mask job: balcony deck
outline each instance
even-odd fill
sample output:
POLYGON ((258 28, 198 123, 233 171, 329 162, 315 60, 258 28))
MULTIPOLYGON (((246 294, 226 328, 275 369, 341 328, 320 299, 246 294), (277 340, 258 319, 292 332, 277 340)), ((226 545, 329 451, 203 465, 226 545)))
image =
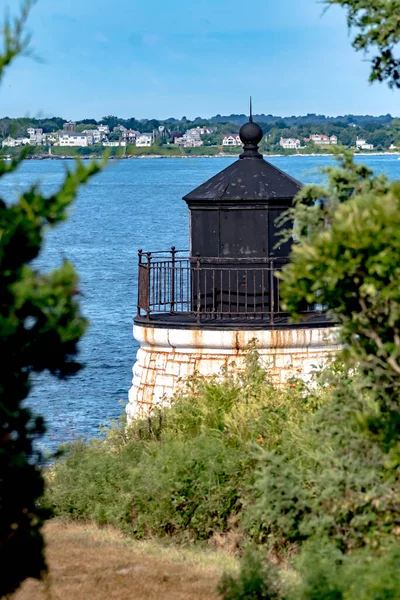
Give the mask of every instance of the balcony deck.
POLYGON ((257 257, 233 259, 206 257, 187 257, 173 248, 168 253, 139 252, 138 312, 134 323, 151 327, 226 329, 283 329, 329 327, 333 325, 326 313, 315 306, 306 306, 298 319, 295 323, 282 308, 280 298, 280 280, 276 275, 288 261, 284 259, 257 257))

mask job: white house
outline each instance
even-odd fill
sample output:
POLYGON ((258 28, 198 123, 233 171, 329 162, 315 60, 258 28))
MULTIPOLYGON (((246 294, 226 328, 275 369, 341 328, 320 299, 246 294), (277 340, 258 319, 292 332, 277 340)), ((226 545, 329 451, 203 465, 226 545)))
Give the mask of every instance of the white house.
POLYGON ((87 135, 83 133, 71 132, 62 132, 59 136, 59 146, 67 146, 72 147, 70 146, 81 147, 88 147, 88 139, 87 135))
POLYGON ((30 141, 29 143, 33 145, 41 145, 43 140, 43 129, 41 128, 35 128, 31 127, 27 129, 28 136, 29 134, 30 141))
POLYGON ((200 135, 212 134, 213 133, 213 129, 211 128, 205 127, 207 126, 201 127, 197 126, 196 129, 199 131, 200 135))
POLYGON ((10 136, 9 136, 3 140, 2 143, 2 147, 17 147, 21 145, 22 145, 21 141, 10 136))
POLYGON ((108 134, 110 133, 109 126, 107 125, 102 125, 100 124, 97 129, 98 129, 99 132, 104 134, 108 134))
POLYGON ((82 133, 86 135, 88 139, 88 143, 89 145, 93 144, 97 144, 101 142, 102 140, 106 138, 106 135, 102 132, 101 132, 97 129, 87 129, 82 132, 82 133))
POLYGON ((194 128, 192 129, 187 130, 183 137, 187 136, 186 137, 186 139, 190 139, 194 141, 200 141, 201 137, 201 134, 199 130, 200 129, 194 128))
POLYGON ((359 138, 357 136, 356 143, 356 148, 360 150, 373 150, 374 146, 373 144, 369 144, 365 139, 359 138))
POLYGON ((137 137, 140 136, 140 132, 136 130, 132 130, 130 129, 122 132, 122 138, 128 140, 129 143, 133 143, 135 142, 137 137))
POLYGON ((50 144, 53 143, 53 144, 58 142, 59 140, 59 134, 55 132, 52 133, 44 134, 44 140, 45 142, 50 144))
POLYGON ((203 146, 203 141, 201 140, 197 140, 189 138, 184 141, 183 146, 187 148, 190 147, 199 147, 203 146))
POLYGON ((201 139, 199 131, 196 129, 191 129, 184 134, 180 137, 175 137, 173 142, 177 145, 181 145, 185 147, 199 147, 203 146, 203 142, 201 139))
POLYGON ((118 141, 103 141, 102 144, 105 147, 120 147, 118 146, 124 147, 126 146, 126 142, 125 140, 122 140, 118 141))
POLYGON ((329 137, 329 136, 322 134, 313 134, 308 138, 304 138, 304 140, 307 144, 309 142, 313 142, 318 145, 337 145, 338 141, 337 136, 333 135, 329 137))
POLYGON ((224 134, 222 138, 222 145, 225 146, 240 146, 241 142, 240 138, 238 134, 224 134))
POLYGON ((88 145, 91 145, 95 143, 94 140, 93 130, 84 130, 82 133, 86 136, 88 145))
POLYGON ((152 145, 153 141, 153 134, 151 133, 143 133, 136 137, 136 146, 139 147, 149 147, 152 145))
POLYGON ((279 143, 282 148, 287 149, 296 149, 300 148, 301 143, 299 139, 289 138, 281 138, 279 143))

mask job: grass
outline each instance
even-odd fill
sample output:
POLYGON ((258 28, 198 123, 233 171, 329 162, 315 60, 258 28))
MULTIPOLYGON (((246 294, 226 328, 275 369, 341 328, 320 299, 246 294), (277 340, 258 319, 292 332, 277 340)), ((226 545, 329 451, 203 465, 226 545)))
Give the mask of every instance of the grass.
POLYGON ((43 583, 28 579, 14 596, 13 600, 48 600, 49 598, 67 600, 133 600, 148 600, 152 599, 179 600, 215 599, 219 597, 216 591, 217 585, 223 571, 227 569, 234 572, 238 569, 237 560, 224 551, 212 549, 189 549, 166 546, 153 540, 135 541, 110 527, 101 528, 91 523, 77 523, 54 519, 45 526, 46 556, 49 567, 49 578, 43 583))

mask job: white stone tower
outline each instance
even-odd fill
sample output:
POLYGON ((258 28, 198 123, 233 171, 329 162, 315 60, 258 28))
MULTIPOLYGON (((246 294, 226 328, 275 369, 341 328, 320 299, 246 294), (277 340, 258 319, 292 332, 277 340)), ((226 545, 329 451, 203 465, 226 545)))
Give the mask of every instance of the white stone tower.
POLYGON ((294 198, 301 188, 300 183, 265 160, 257 149, 262 137, 262 129, 251 119, 242 127, 239 134, 245 149, 237 161, 184 197, 189 209, 191 249, 187 256, 174 249, 161 254, 139 251, 138 313, 134 322, 134 337, 141 343, 133 370, 134 377, 127 408, 128 419, 147 414, 153 406, 169 398, 185 378, 196 372, 207 376, 219 373, 222 367, 234 362, 238 369, 243 364, 245 349, 252 340, 256 340, 261 359, 270 370, 273 379, 278 385, 294 375, 307 377, 314 366, 322 363, 330 352, 337 349, 334 339, 332 324, 315 306, 306 306, 299 322, 293 324, 280 306, 279 281, 274 275, 288 260, 291 242, 279 244, 279 230, 276 224, 277 217, 291 206, 294 198))

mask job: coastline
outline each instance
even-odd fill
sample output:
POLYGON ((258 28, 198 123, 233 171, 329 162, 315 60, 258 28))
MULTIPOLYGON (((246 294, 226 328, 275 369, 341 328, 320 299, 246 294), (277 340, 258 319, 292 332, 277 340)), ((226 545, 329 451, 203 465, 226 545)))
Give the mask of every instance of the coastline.
MULTIPOLYGON (((110 156, 108 160, 165 159, 186 159, 209 158, 239 158, 239 154, 222 154, 198 155, 177 155, 171 156, 165 155, 149 154, 122 156, 110 156)), ((81 160, 99 160, 104 157, 101 155, 77 156, 75 155, 34 155, 24 158, 24 160, 74 160, 78 158, 81 160)), ((270 158, 283 157, 287 158, 310 157, 334 157, 332 153, 283 154, 275 154, 263 154, 264 158, 270 158)), ((355 153, 354 156, 396 156, 400 158, 400 150, 397 152, 363 152, 355 153)), ((9 154, 2 159, 8 161, 13 158, 9 154)))

